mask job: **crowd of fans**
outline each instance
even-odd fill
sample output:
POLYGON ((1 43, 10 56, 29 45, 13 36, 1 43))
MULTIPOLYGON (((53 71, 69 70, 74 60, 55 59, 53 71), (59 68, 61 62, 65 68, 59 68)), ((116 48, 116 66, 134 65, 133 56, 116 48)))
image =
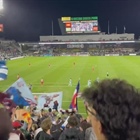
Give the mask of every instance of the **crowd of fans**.
MULTIPOLYGON (((75 109, 67 111, 61 110, 60 111, 52 109, 51 108, 39 110, 34 106, 24 107, 21 105, 15 108, 10 109, 10 107, 15 105, 10 104, 8 107, 7 101, 4 108, 0 97, 0 140, 140 140, 140 132, 139 134, 140 126, 140 94, 138 90, 134 87, 125 81, 117 79, 108 79, 98 82, 100 83, 95 82, 92 86, 85 89, 80 97, 84 100, 85 108, 87 112, 87 117, 85 120, 75 109)), ((0 96, 5 96, 1 92, 0 96)))
POLYGON ((13 44, 7 44, 9 45, 5 44, 7 45, 0 44, 0 60, 3 59, 1 60, 13 58, 14 57, 21 56, 22 53, 18 50, 18 46, 13 47, 13 44))

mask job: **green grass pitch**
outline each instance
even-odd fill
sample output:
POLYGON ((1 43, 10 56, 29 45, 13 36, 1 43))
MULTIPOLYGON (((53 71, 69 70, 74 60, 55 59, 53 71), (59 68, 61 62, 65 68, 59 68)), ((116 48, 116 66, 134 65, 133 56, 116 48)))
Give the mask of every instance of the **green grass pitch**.
MULTIPOLYGON (((8 78, 8 79, 4 81, 0 81, 0 89, 1 91, 5 91, 11 84, 17 80, 17 74, 18 74, 25 80, 27 84, 31 83, 33 86, 32 92, 34 93, 47 92, 52 92, 63 91, 63 108, 66 109, 69 107, 73 93, 79 79, 80 79, 80 92, 87 86, 87 82, 90 78, 93 82, 99 76, 100 80, 106 78, 106 74, 108 71, 109 75, 109 78, 118 78, 127 80, 129 82, 134 85, 138 88, 140 87, 140 57, 138 56, 120 56, 114 57, 116 56, 108 57, 102 56, 96 57, 98 56, 94 57, 28 57, 20 59, 9 61, 7 63, 9 71, 8 78), (40 86, 40 79, 43 78, 44 80, 44 86, 40 86), (70 77, 72 80, 72 84, 73 84, 70 88, 68 85, 70 77)), ((82 100, 78 99, 79 112, 84 114, 85 110, 82 100)))

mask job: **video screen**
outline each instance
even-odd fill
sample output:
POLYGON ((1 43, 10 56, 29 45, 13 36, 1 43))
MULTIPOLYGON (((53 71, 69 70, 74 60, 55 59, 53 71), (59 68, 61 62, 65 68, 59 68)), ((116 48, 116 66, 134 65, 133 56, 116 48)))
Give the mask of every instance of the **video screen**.
POLYGON ((85 34, 90 33, 99 33, 100 31, 98 23, 98 17, 61 17, 61 19, 59 19, 59 23, 62 34, 75 34, 82 33, 80 34, 87 33, 85 34))
POLYGON ((87 32, 98 31, 97 26, 98 28, 98 23, 96 22, 78 22, 80 23, 76 22, 72 22, 71 25, 71 31, 74 32, 87 32))

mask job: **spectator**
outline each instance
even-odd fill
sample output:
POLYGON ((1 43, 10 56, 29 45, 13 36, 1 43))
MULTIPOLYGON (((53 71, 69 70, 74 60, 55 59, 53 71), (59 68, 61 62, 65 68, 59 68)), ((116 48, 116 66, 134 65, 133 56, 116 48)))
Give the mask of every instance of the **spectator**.
POLYGON ((32 124, 31 130, 32 132, 32 138, 34 138, 35 140, 36 135, 43 130, 41 129, 43 128, 38 128, 38 125, 36 124, 32 124))
POLYGON ((57 112, 58 110, 59 103, 56 101, 54 101, 53 110, 54 108, 57 112))
POLYGON ((97 139, 92 128, 93 127, 90 127, 86 129, 85 134, 85 140, 97 140, 97 139))
POLYGON ((39 132, 36 137, 35 140, 54 140, 52 136, 51 135, 50 130, 52 126, 52 123, 50 118, 48 117, 49 118, 45 119, 41 122, 41 127, 43 131, 39 132))
POLYGON ((136 140, 140 139, 140 132, 139 134, 140 126, 140 93, 133 86, 122 80, 116 79, 108 79, 102 81, 98 83, 96 82, 92 87, 88 88, 85 89, 82 95, 82 97, 85 101, 86 108, 92 125, 93 129, 98 140, 136 140))
POLYGON ((1 104, 0 105, 0 140, 8 140, 9 136, 10 133, 12 129, 11 124, 10 118, 8 112, 3 108, 1 104))
POLYGON ((24 121, 24 123, 26 123, 28 127, 28 132, 30 129, 32 124, 32 120, 30 116, 30 113, 25 109, 24 109, 23 105, 20 105, 18 109, 17 107, 17 110, 15 112, 15 119, 19 120, 20 121, 24 121))
POLYGON ((84 140, 84 134, 80 129, 79 127, 78 129, 78 120, 76 116, 70 116, 68 120, 68 125, 67 126, 68 128, 62 132, 62 133, 59 138, 59 140, 84 140))
POLYGON ((25 136, 20 129, 22 127, 22 123, 19 121, 14 121, 13 123, 12 121, 13 131, 11 131, 10 135, 9 140, 19 140, 17 139, 22 140, 26 140, 25 137, 25 136))

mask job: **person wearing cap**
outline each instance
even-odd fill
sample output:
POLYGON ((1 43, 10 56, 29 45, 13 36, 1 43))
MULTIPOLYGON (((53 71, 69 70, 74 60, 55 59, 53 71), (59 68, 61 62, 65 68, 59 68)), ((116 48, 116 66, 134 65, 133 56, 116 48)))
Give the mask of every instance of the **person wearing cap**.
POLYGON ((12 125, 13 129, 10 134, 10 136, 8 140, 19 140, 17 139, 22 140, 26 140, 24 135, 23 134, 20 129, 22 127, 22 123, 20 121, 16 120, 17 121, 12 122, 12 125))

